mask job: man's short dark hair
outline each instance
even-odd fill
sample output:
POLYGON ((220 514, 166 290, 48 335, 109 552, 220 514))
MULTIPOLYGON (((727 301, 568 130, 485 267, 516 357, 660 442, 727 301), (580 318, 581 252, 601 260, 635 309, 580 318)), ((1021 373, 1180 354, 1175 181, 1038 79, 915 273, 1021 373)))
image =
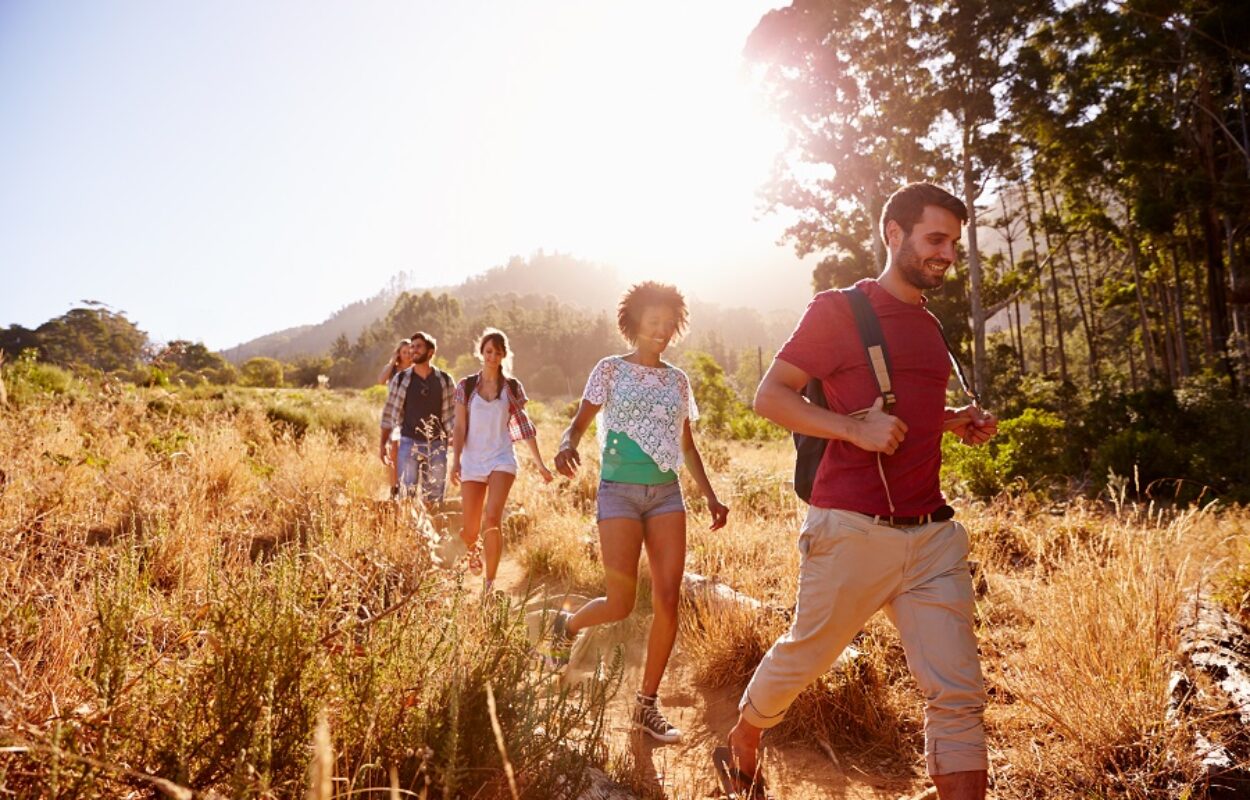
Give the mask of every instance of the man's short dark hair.
POLYGON ((935 184, 924 182, 918 182, 906 185, 893 193, 887 200, 882 210, 879 225, 879 232, 883 241, 888 245, 888 239, 886 234, 887 224, 891 219, 897 222, 902 229, 905 236, 910 235, 913 228, 923 215, 926 206, 936 206, 951 212, 962 224, 968 221, 968 211, 966 205, 956 197, 935 184))
POLYGON ((419 339, 425 342, 431 350, 437 350, 437 342, 434 336, 431 335, 422 331, 419 331, 411 335, 411 340, 415 341, 419 339))

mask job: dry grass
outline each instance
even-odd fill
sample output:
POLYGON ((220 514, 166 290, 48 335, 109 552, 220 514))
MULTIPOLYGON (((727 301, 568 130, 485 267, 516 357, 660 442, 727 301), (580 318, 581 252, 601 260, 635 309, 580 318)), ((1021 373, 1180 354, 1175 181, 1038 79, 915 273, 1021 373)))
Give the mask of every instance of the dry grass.
POLYGON ((527 797, 569 796, 596 755, 610 680, 556 692, 533 667, 522 611, 504 604, 480 604, 475 590, 432 568, 430 543, 414 519, 385 502, 385 473, 374 459, 373 434, 343 420, 373 419, 378 411, 359 397, 265 392, 177 393, 80 386, 74 393, 34 397, 0 413, 0 528, 7 546, 0 554, 0 732, 0 790, 28 797, 115 797, 153 785, 150 777, 231 797, 280 797, 322 791, 332 771, 334 792, 397 788, 449 796, 495 795, 503 766, 483 686, 494 685, 499 729, 520 790, 527 797), (276 405, 308 409, 302 428, 271 412, 276 405), (319 715, 326 719, 312 783, 309 770, 319 715))
MULTIPOLYGON (((76 384, 56 395, 10 384, 12 404, 0 414, 0 746, 30 749, 0 754, 0 790, 22 795, 108 797, 153 790, 150 777, 233 797, 322 796, 330 772, 334 792, 401 789, 449 797, 511 797, 504 752, 522 797, 554 797, 571 792, 586 763, 604 763, 603 710, 614 681, 593 681, 569 695, 552 692, 534 673, 519 609, 477 601, 476 593, 432 566, 428 544, 409 517, 385 502, 385 474, 374 458, 373 407, 363 396, 231 390, 175 393, 76 384), (492 719, 485 686, 493 686, 497 715, 492 719)), ((1005 498, 991 505, 961 508, 985 580, 977 615, 990 702, 987 714, 996 796, 1004 798, 1202 796, 1200 769, 1191 751, 1197 725, 1237 742, 1210 693, 1169 718, 1167 680, 1176 663, 1178 610, 1194 587, 1221 590, 1238 604, 1250 582, 1250 514, 1242 509, 1174 510, 1078 500, 1058 506, 1005 498)), ((793 604, 799 559, 795 543, 803 509, 785 486, 793 462, 788 443, 706 442, 704 447, 718 491, 733 510, 728 529, 712 533, 692 485, 688 567, 784 610, 793 604)), ((827 741, 840 760, 878 774, 917 774, 923 769, 921 703, 893 628, 878 615, 855 643, 863 656, 804 692, 775 738, 827 741)), ((603 585, 593 521, 597 466, 589 458, 577 481, 541 485, 523 456, 506 546, 534 579, 588 595, 603 585)), ((679 646, 705 686, 743 686, 766 649, 787 625, 783 614, 758 615, 725 609, 685 614, 679 646)), ((544 450, 550 452, 564 421, 545 411, 538 418, 544 450)), ((638 608, 646 610, 645 567, 638 608)))

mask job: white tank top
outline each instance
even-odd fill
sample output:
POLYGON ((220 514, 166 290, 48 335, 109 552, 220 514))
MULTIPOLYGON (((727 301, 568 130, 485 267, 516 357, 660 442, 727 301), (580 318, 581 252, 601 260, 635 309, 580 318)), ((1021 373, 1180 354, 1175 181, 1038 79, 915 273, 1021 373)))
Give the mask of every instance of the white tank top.
POLYGON ((487 401, 475 389, 470 400, 468 436, 462 454, 462 461, 481 464, 496 463, 502 459, 513 460, 513 449, 508 427, 509 423, 509 407, 507 397, 503 391, 494 401, 487 401))

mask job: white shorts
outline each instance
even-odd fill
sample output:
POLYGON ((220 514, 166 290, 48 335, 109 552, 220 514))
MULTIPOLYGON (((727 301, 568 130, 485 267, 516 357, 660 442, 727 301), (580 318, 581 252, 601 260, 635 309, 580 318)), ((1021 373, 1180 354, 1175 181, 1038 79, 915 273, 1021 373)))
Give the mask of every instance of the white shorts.
POLYGON ((482 461, 472 460, 461 460, 461 481, 465 481, 486 483, 492 472, 505 472, 515 476, 517 472, 517 462, 511 454, 497 456, 492 459, 482 461))

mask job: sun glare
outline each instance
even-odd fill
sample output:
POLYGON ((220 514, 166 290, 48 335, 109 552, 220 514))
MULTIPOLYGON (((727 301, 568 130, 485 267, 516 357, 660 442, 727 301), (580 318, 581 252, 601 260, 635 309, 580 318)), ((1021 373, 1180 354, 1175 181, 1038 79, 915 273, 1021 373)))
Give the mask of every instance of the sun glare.
POLYGON ((585 4, 568 26, 605 34, 567 41, 555 30, 551 42, 541 43, 526 59, 509 78, 507 102, 491 150, 504 155, 486 168, 501 170, 500 184, 514 187, 508 224, 518 241, 571 250, 629 266, 632 277, 705 278, 725 262, 717 243, 753 224, 759 204, 758 193, 784 140, 778 123, 768 113, 742 62, 741 49, 758 13, 706 23, 720 27, 696 39, 667 32, 647 14, 630 13, 602 4, 585 4))

